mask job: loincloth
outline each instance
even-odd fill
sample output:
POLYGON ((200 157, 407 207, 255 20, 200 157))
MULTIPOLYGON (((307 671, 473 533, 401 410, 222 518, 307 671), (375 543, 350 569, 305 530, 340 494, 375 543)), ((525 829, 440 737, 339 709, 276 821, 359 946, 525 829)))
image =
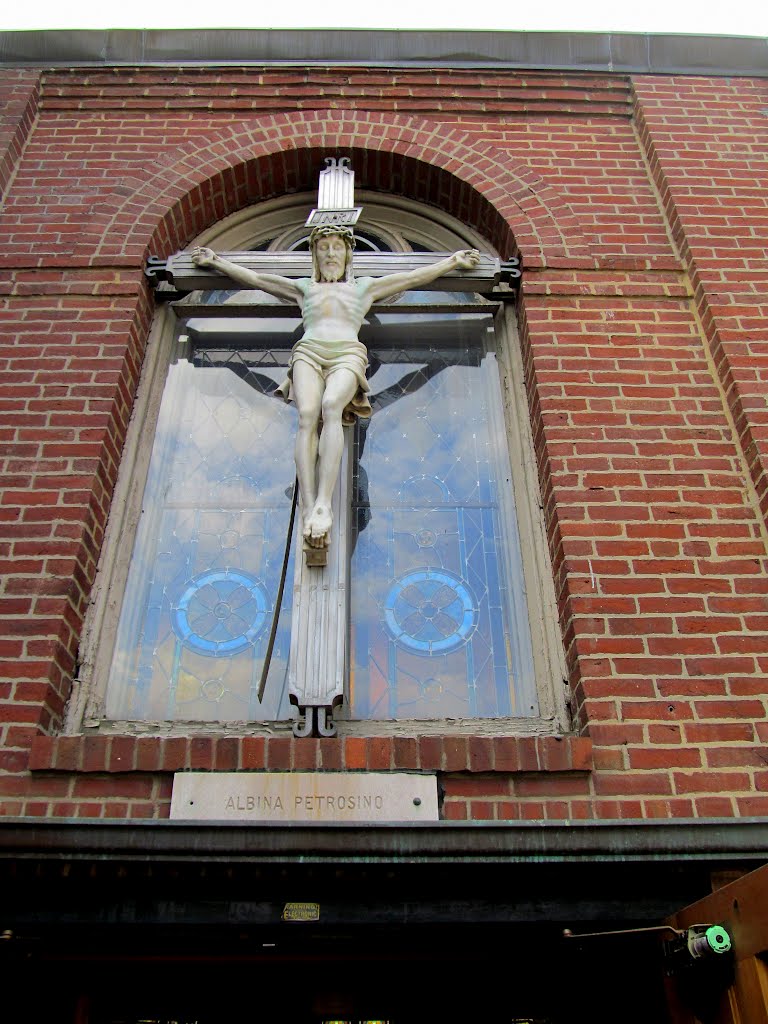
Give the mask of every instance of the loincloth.
POLYGON ((293 366, 298 361, 307 363, 325 380, 338 369, 347 369, 354 374, 358 382, 358 389, 343 411, 342 422, 346 425, 352 425, 357 417, 368 418, 373 414, 368 396, 370 386, 365 374, 368 363, 367 351, 364 345, 358 341, 321 342, 303 338, 293 346, 289 364, 287 379, 276 389, 286 402, 294 400, 293 389, 293 366))

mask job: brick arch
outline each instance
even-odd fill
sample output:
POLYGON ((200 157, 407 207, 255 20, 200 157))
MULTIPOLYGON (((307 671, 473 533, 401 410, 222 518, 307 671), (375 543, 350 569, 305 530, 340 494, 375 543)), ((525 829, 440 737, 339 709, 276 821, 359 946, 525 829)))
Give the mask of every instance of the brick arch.
POLYGON ((529 169, 511 166, 507 153, 478 141, 468 142, 465 132, 416 118, 373 112, 300 112, 231 125, 177 148, 159 159, 153 175, 121 180, 114 216, 106 223, 97 251, 97 262, 143 260, 149 253, 163 257, 186 246, 193 237, 214 222, 249 205, 290 192, 315 189, 325 155, 351 155, 358 187, 407 196, 441 208, 489 239, 504 258, 519 250, 527 267, 545 265, 552 259, 590 257, 589 247, 574 215, 558 191, 529 169))

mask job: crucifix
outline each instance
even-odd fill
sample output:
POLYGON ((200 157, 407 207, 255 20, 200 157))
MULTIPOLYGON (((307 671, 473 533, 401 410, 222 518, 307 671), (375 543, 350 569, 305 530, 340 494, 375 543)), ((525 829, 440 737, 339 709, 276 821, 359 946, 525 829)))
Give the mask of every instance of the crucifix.
POLYGON ((296 557, 289 676, 290 699, 300 710, 294 734, 334 736, 333 709, 343 701, 345 679, 348 590, 348 524, 350 500, 348 425, 371 414, 366 373, 369 355, 357 335, 372 305, 410 289, 440 286, 465 291, 486 290, 500 279, 500 261, 468 248, 440 258, 430 254, 376 255, 354 264, 364 275, 353 274, 353 226, 362 211, 354 206, 354 176, 347 158, 326 158, 327 169, 321 173, 317 207, 308 217, 311 277, 294 254, 233 253, 220 255, 205 247, 172 258, 167 269, 175 284, 196 288, 221 288, 223 276, 246 288, 258 289, 297 304, 302 314, 303 334, 293 347, 287 378, 278 390, 284 399, 295 402, 299 420, 294 454, 301 510, 303 556, 296 557))

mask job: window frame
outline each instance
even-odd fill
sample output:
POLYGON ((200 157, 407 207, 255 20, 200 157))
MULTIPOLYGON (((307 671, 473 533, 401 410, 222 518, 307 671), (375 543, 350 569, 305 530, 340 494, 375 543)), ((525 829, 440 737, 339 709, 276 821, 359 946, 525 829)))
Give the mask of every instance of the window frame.
MULTIPOLYGON (((166 735, 197 733, 231 735, 290 730, 293 721, 255 722, 109 720, 105 718, 106 694, 124 592, 148 474, 154 436, 173 347, 188 308, 197 301, 194 293, 177 302, 158 305, 152 325, 114 493, 97 575, 81 639, 79 669, 67 709, 64 731, 69 734, 96 731, 127 735, 159 731, 166 735)), ((510 735, 565 733, 570 730, 567 708, 567 674, 542 507, 515 312, 511 302, 499 303, 495 315, 496 347, 514 505, 516 509, 524 569, 524 580, 539 705, 538 714, 530 717, 417 720, 352 720, 341 709, 337 719, 346 735, 376 735, 393 729, 412 734, 476 733, 510 735)), ((492 251, 484 239, 442 212, 405 199, 362 193, 357 197, 365 212, 361 224, 401 249, 409 240, 437 251, 450 251, 462 244, 492 251)), ((261 239, 272 237, 271 251, 287 248, 305 232, 304 219, 313 202, 312 195, 297 195, 266 202, 236 213, 203 232, 193 243, 230 251, 255 247, 261 239)), ((237 300, 220 307, 223 318, 236 313, 237 300)))

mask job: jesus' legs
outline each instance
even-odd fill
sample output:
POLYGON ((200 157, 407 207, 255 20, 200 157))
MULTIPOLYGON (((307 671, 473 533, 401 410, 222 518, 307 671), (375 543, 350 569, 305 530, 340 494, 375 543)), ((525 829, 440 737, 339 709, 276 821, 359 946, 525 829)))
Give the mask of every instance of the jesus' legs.
POLYGON ((338 476, 344 443, 342 413, 355 394, 359 385, 356 375, 350 370, 342 368, 332 373, 327 379, 322 401, 322 428, 319 441, 317 473, 317 488, 315 504, 304 526, 304 534, 310 546, 317 547, 327 546, 332 522, 331 501, 338 476))
POLYGON ((341 368, 332 373, 325 382, 314 368, 298 359, 292 369, 292 393, 299 415, 299 424, 296 441, 295 456, 304 523, 303 532, 306 542, 313 547, 327 547, 332 523, 331 501, 339 470, 344 444, 342 414, 359 387, 358 379, 351 370, 341 368), (317 428, 322 410, 322 428, 318 442, 317 428))
POLYGON ((316 500, 317 478, 318 430, 324 386, 324 382, 320 374, 310 365, 301 361, 295 361, 292 370, 292 397, 296 405, 299 419, 295 445, 295 461, 304 522, 308 519, 316 500))

